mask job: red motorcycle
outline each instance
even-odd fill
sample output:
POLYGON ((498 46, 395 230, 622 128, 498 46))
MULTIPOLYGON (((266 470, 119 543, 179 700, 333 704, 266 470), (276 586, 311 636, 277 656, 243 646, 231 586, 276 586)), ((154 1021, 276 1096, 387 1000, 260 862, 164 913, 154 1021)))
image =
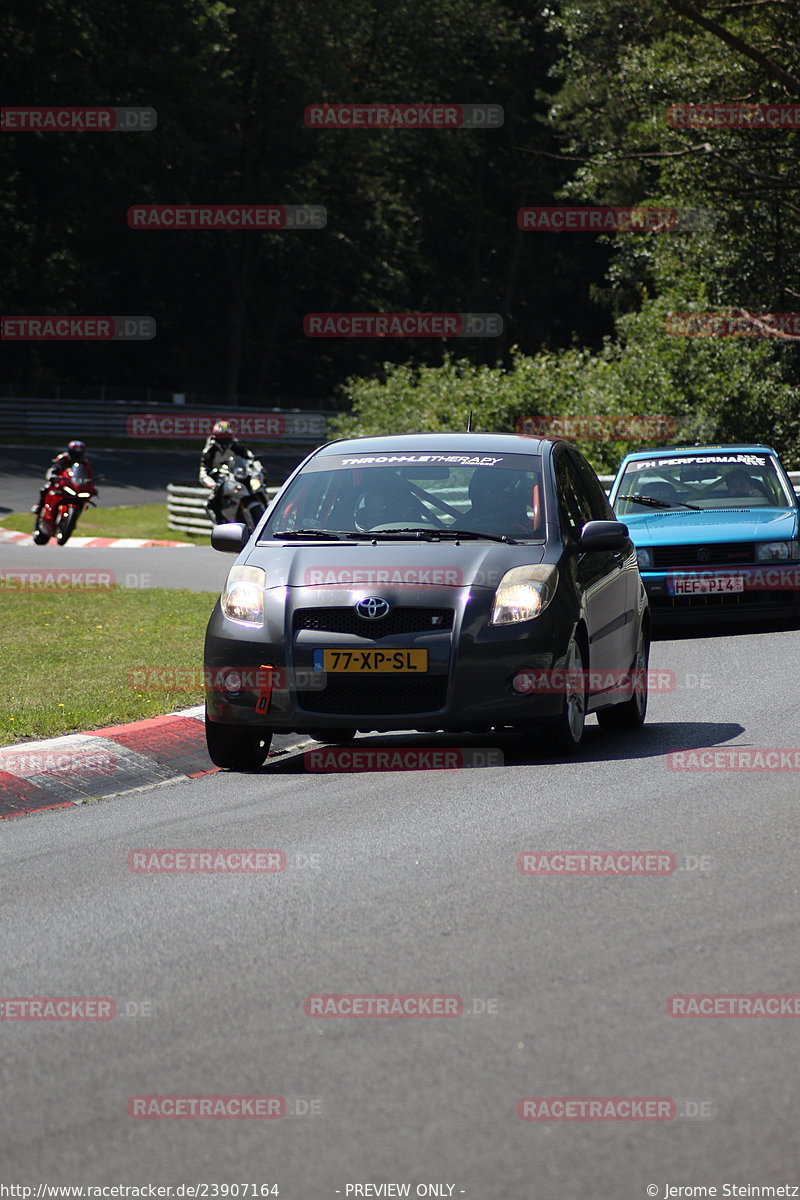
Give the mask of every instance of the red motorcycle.
POLYGON ((97 494, 93 481, 88 475, 84 463, 72 463, 61 471, 49 482, 37 519, 33 538, 36 545, 45 545, 54 535, 59 545, 65 545, 72 533, 86 505, 92 505, 97 494))

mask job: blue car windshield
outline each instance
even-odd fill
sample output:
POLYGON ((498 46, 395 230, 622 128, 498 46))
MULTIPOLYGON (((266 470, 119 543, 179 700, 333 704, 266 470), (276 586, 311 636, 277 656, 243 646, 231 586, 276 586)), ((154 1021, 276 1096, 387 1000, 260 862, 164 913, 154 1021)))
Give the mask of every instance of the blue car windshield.
POLYGON ((794 501, 772 455, 754 452, 688 453, 684 456, 660 457, 631 461, 626 467, 615 496, 614 508, 617 516, 672 509, 697 509, 708 510, 756 508, 784 508, 793 506, 794 501))
POLYGON ((426 455, 443 461, 383 466, 362 456, 358 459, 327 455, 313 459, 291 484, 274 509, 260 536, 261 542, 285 533, 322 530, 341 534, 417 530, 431 532, 450 529, 522 540, 542 540, 545 535, 545 500, 540 461, 529 455, 487 456, 479 464, 473 455, 426 455))

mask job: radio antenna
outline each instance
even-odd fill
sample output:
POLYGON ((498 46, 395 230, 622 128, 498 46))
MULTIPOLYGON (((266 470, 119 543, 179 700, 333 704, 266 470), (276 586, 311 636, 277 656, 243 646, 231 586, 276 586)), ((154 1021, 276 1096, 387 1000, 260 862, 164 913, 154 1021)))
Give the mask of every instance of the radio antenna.
POLYGON ((469 410, 469 414, 467 424, 467 432, 472 432, 472 424, 473 410, 469 410))

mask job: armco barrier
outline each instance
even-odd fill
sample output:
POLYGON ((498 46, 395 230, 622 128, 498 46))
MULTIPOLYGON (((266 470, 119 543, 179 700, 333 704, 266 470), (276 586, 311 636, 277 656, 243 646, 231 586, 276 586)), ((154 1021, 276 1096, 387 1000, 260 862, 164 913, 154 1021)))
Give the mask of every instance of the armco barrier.
MULTIPOLYGON (((154 416, 168 431, 174 422, 184 418, 202 416, 211 420, 222 417, 245 423, 242 436, 246 442, 269 446, 272 453, 292 453, 296 447, 304 449, 327 441, 327 420, 333 412, 295 409, 249 408, 221 403, 213 408, 196 405, 161 404, 123 400, 110 397, 103 401, 86 401, 65 397, 59 400, 39 398, 0 398, 0 437, 46 438, 56 443, 78 436, 101 447, 103 437, 128 442, 132 450, 137 448, 137 442, 147 445, 140 430, 134 431, 131 417, 154 416)), ((177 437, 154 433, 147 442, 160 441, 165 449, 176 450, 196 446, 204 440, 205 434, 187 437, 177 437)))
MULTIPOLYGON (((173 530, 181 530, 189 533, 210 535, 213 526, 211 519, 207 516, 205 507, 210 495, 209 489, 199 486, 168 484, 167 492, 168 527, 173 530)), ((268 500, 273 500, 279 489, 278 487, 267 487, 268 500)))

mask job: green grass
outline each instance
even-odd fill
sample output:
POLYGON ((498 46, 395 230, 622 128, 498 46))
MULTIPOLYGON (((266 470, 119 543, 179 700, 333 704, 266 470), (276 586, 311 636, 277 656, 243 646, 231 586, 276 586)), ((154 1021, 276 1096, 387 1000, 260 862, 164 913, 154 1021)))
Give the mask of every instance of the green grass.
POLYGON ((0 697, 0 745, 125 723, 202 703, 201 671, 205 627, 217 595, 179 590, 114 588, 94 590, 3 592, 4 633, 0 648, 3 685, 0 697), (180 668, 197 674, 171 691, 139 686, 142 676, 130 678, 133 670, 143 668, 180 668))
MULTIPOLYGON (((151 504, 149 505, 87 508, 79 520, 74 536, 95 537, 120 537, 192 542, 201 545, 211 545, 208 535, 190 533, 183 530, 168 529, 166 504, 151 504)), ((0 516, 0 524, 3 528, 32 534, 34 525, 34 514, 17 513, 0 516)))

